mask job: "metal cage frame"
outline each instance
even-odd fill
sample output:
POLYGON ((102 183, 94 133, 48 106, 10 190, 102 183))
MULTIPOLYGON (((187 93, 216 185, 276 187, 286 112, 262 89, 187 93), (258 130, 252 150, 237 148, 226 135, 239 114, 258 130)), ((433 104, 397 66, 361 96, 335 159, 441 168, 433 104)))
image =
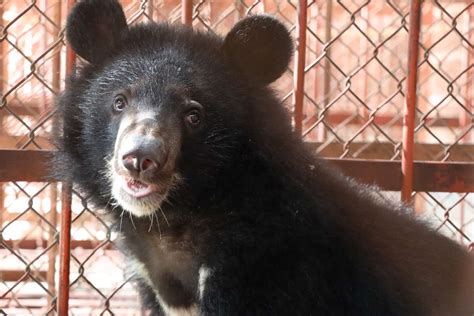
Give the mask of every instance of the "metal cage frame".
MULTIPOLYGON (((441 161, 416 161, 414 157, 415 147, 415 133, 418 127, 415 123, 417 104, 417 91, 419 83, 420 55, 423 62, 423 54, 428 50, 420 45, 420 18, 422 14, 422 5, 420 0, 411 0, 409 8, 409 19, 404 26, 408 31, 408 56, 406 86, 404 90, 405 103, 402 123, 403 135, 400 151, 401 159, 380 160, 376 159, 329 158, 348 175, 367 183, 376 184, 383 190, 392 191, 401 191, 402 200, 407 203, 411 203, 415 191, 431 192, 450 192, 465 193, 474 192, 474 161, 448 161, 447 157, 441 161)), ((324 117, 324 110, 315 117, 312 124, 307 122, 304 116, 305 81, 305 74, 308 70, 306 41, 309 31, 307 21, 307 8, 316 1, 297 0, 296 34, 297 46, 293 71, 294 84, 293 103, 294 107, 293 114, 295 131, 305 137, 324 117)), ((0 149, 0 182, 21 181, 36 182, 49 180, 47 162, 51 151, 45 150, 0 149)), ((56 308, 58 316, 68 315, 71 249, 71 210, 72 184, 64 183, 60 193, 61 204, 59 236, 55 236, 59 249, 59 281, 57 289, 57 299, 51 308, 56 308)), ((196 3, 190 0, 182 0, 180 13, 181 23, 192 26, 194 20, 199 19, 198 12, 203 1, 196 3)), ((474 93, 469 87, 474 87, 472 71, 474 60, 474 50, 472 43, 474 36, 471 28, 468 40, 472 40, 470 46, 473 52, 469 55, 468 68, 469 73, 467 95, 468 101, 466 106, 472 115, 474 93)), ((75 56, 71 49, 66 45, 65 73, 69 74, 74 70, 75 56)), ((470 13, 471 24, 474 23, 474 2, 464 9, 470 13)), ((0 42, 7 38, 8 24, 0 35, 0 42)), ((472 132, 472 116, 467 118, 465 124, 471 124, 466 134, 472 132)), ((66 0, 65 5, 68 11, 74 4, 75 0, 66 0)), ((244 9, 248 14, 260 1, 255 2, 244 9)), ((7 103, 3 94, 0 109, 7 103)), ((9 247, 1 238, 0 243, 1 247, 9 247)), ((147 1, 142 1, 142 7, 145 11, 147 1)), ((474 244, 471 239, 469 248, 473 248, 474 244)), ((373 122, 374 118, 369 116, 368 121, 373 122)))

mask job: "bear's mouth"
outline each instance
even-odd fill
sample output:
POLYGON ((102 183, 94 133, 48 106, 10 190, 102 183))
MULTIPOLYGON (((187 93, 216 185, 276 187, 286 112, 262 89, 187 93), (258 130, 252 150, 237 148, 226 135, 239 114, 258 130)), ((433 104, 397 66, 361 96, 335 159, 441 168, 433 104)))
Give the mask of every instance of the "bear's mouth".
POLYGON ((114 170, 111 177, 112 183, 112 195, 114 198, 123 209, 138 217, 149 216, 161 207, 162 202, 164 201, 173 185, 177 180, 176 176, 167 176, 163 175, 159 178, 148 181, 141 178, 137 178, 114 170))
POLYGON ((127 177, 122 177, 122 187, 125 192, 131 196, 135 198, 143 198, 152 194, 158 191, 159 187, 157 184, 149 184, 139 180, 135 178, 127 177))

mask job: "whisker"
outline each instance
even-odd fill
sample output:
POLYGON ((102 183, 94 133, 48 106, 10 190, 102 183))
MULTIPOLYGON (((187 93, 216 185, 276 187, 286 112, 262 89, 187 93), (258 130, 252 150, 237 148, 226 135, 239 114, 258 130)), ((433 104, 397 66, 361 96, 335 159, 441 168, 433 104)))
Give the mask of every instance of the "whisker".
POLYGON ((169 205, 173 207, 175 206, 172 200, 172 197, 168 195, 163 202, 165 202, 169 204, 169 205))
POLYGON ((149 232, 151 232, 153 225, 154 212, 152 212, 150 216, 149 214, 150 221, 150 225, 148 231, 149 232))
POLYGON ((113 197, 110 197, 107 203, 104 208, 106 210, 107 209, 110 204, 111 206, 111 203, 113 199, 113 197))
POLYGON ((123 214, 124 216, 125 209, 121 212, 120 219, 119 230, 120 234, 122 230, 123 214))
POLYGON ((160 206, 158 206, 158 208, 163 216, 164 219, 168 227, 170 226, 169 222, 164 212, 160 206))
POLYGON ((160 240, 162 239, 161 228, 160 229, 159 219, 157 215, 155 218, 157 223, 158 231, 159 229, 160 240))
POLYGON ((136 232, 137 229, 134 223, 132 214, 130 213, 132 212, 128 212, 131 222, 136 232))
POLYGON ((111 203, 112 207, 113 206, 111 210, 111 212, 113 212, 118 208, 119 204, 117 203, 111 203))

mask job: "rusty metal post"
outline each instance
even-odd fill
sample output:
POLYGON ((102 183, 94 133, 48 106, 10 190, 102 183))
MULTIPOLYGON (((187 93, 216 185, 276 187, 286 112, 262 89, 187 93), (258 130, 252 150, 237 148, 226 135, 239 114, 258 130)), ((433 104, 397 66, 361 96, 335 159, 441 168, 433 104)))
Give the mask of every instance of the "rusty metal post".
MULTIPOLYGON (((57 183, 50 183, 50 210, 48 215, 48 219, 54 228, 50 227, 48 233, 48 245, 55 243, 57 220, 57 183)), ((56 295, 56 286, 55 281, 56 267, 55 265, 58 252, 58 248, 55 244, 48 253, 48 263, 47 278, 48 290, 54 295, 56 295)), ((51 307, 53 300, 51 296, 48 296, 47 303, 49 307, 51 307)))
MULTIPOLYGON (((75 66, 76 56, 74 52, 68 47, 67 46, 66 53, 66 76, 73 73, 75 66)), ((70 0, 73 1, 75 0, 70 0)))
POLYGON ((193 5, 192 0, 182 0, 181 3, 181 20, 183 24, 190 26, 192 26, 192 17, 193 5))
MULTIPOLYGON (((309 11, 309 21, 307 24, 312 30, 316 35, 320 29, 320 19, 318 19, 319 13, 319 9, 317 5, 313 5, 313 6, 309 11)), ((313 99, 317 101, 320 93, 320 90, 318 76, 318 71, 317 67, 314 67, 313 74, 314 77, 311 79, 313 83, 313 99)), ((317 58, 319 50, 322 48, 317 38, 314 39, 314 44, 310 41, 307 45, 313 47, 315 54, 315 58, 317 58)), ((322 132, 323 134, 325 129, 321 129, 321 123, 316 128, 316 137, 313 139, 318 142, 323 142, 322 132)), ((316 107, 314 110, 314 115, 317 115, 318 110, 316 107)))
MULTIPOLYGON (((59 271, 58 302, 58 316, 67 316, 69 307, 69 281, 70 265, 71 243, 71 215, 72 193, 72 183, 63 183, 61 195, 61 220, 60 225, 59 260, 60 264, 59 271)), ((66 50, 66 76, 70 74, 74 71, 75 55, 71 48, 67 45, 66 50)), ((69 13, 75 2, 75 0, 67 0, 67 10, 69 13)))
MULTIPOLYGON (((3 97, 4 90, 3 92, 4 80, 4 48, 3 50, 4 45, 3 44, 5 40, 3 38, 0 42, 0 92, 3 97)), ((3 18, 4 12, 4 8, 5 4, 3 0, 0 0, 0 26, 2 26, 3 28, 4 22, 3 18)), ((2 122, 0 117, 0 124, 2 122)), ((0 132, 1 130, 1 125, 0 127, 0 132)))
MULTIPOLYGON (((467 71, 466 87, 465 96, 466 101, 465 106, 468 111, 461 112, 460 123, 461 128, 466 128, 472 123, 474 108, 474 76, 473 71, 467 71)), ((468 31, 467 38, 472 44, 474 41, 474 33, 472 25, 474 24, 474 5, 472 5, 468 9, 468 13, 467 29, 468 31)), ((459 224, 462 231, 465 224, 466 201, 463 201, 460 205, 460 220, 459 224)), ((474 49, 468 49, 467 54, 467 68, 472 67, 474 60, 474 49)), ((471 126, 471 130, 461 139, 461 143, 470 143, 474 138, 474 132, 471 126)), ((465 240, 463 234, 459 234, 459 240, 461 243, 465 240)))
MULTIPOLYGON (((7 83, 4 76, 5 72, 4 68, 6 64, 4 61, 5 60, 4 39, 0 43, 0 98, 2 98, 4 94, 4 87, 7 83)), ((3 183, 0 183, 0 229, 4 228, 3 227, 3 214, 5 213, 4 206, 5 193, 4 192, 5 187, 4 187, 3 183)), ((0 0, 0 25, 4 25, 3 17, 4 9, 5 4, 3 0, 0 0)), ((3 128, 3 115, 0 115, 0 133, 2 133, 3 128)))
POLYGON ((421 0, 411 0, 410 5, 410 10, 408 54, 408 60, 407 64, 408 68, 406 100, 404 109, 403 126, 403 136, 402 167, 403 180, 402 184, 401 197, 404 202, 410 203, 413 186, 413 170, 414 130, 415 112, 417 101, 417 70, 419 50, 420 23, 421 13, 421 0))
MULTIPOLYGON (((54 228, 49 227, 48 240, 48 244, 55 244, 57 222, 57 202, 58 192, 57 183, 50 183, 50 210, 48 216, 49 221, 54 228)), ((56 268, 55 264, 58 253, 58 247, 55 245, 48 253, 48 263, 47 278, 48 290, 54 295, 56 295, 56 286, 55 282, 56 268)), ((61 75, 60 73, 61 57, 60 45, 52 61, 52 75, 53 79, 52 82, 54 93, 59 93, 60 89, 61 75)), ((55 5, 52 19, 56 25, 61 26, 62 1, 58 1, 55 5)), ((48 296, 47 305, 51 307, 53 300, 52 296, 48 296)), ((55 119, 53 122, 53 130, 57 129, 55 126, 57 122, 55 119)), ((46 0, 46 8, 50 2, 46 0)))
POLYGON ((297 49, 295 57, 294 78, 294 118, 295 130, 298 135, 302 135, 303 115, 304 90, 305 70, 306 39, 307 23, 307 0, 299 0, 298 11, 297 9, 298 19, 297 27, 298 39, 297 49))
MULTIPOLYGON (((54 56, 52 62, 52 82, 54 93, 56 94, 60 92, 61 74, 61 47, 59 44, 57 47, 57 51, 54 56)), ((55 5, 55 7, 53 11, 52 20, 57 26, 61 27, 62 20, 61 18, 62 6, 62 2, 58 1, 55 5)), ((47 6, 50 2, 46 2, 47 6)))
MULTIPOLYGON (((329 46, 324 48, 326 55, 326 59, 324 63, 323 91, 323 105, 325 109, 330 101, 329 95, 331 92, 331 50, 329 46)), ((326 45, 331 41, 332 37, 332 7, 333 5, 332 0, 328 0, 326 3, 326 19, 324 22, 324 41, 326 45)), ((322 124, 320 124, 321 128, 319 137, 323 142, 326 138, 326 130, 322 124)), ((326 111, 326 117, 329 118, 329 112, 331 111, 326 111)))
MULTIPOLYGON (((460 119, 460 123, 461 127, 468 127, 472 122, 472 117, 474 110, 474 76, 473 71, 467 71, 466 76, 467 74, 465 96, 466 101, 465 106, 467 111, 462 112, 460 119)), ((472 44, 474 41, 474 33, 473 29, 474 23, 474 5, 471 5, 468 9, 468 25, 467 29, 468 31, 467 38, 472 44)), ((467 68, 472 67, 474 60, 474 49, 468 49, 467 54, 467 68)), ((474 140, 474 132, 472 129, 462 138, 462 142, 468 143, 474 140)))
MULTIPOLYGON (((326 48, 326 53, 325 68, 323 82, 323 94, 324 102, 323 104, 325 108, 329 103, 329 96, 331 88, 331 61, 330 63, 331 55, 331 51, 329 47, 326 48)), ((327 1, 326 6, 325 32, 325 42, 326 44, 330 42, 332 38, 332 5, 333 7, 332 1, 327 1)))
MULTIPOLYGON (((8 66, 6 42, 7 44, 6 37, 0 40, 0 99, 3 99, 5 92, 7 86, 8 88, 8 75, 7 70, 8 72, 7 64, 8 66)), ((4 0, 0 0, 0 26, 4 26, 5 22, 3 18, 4 13, 6 4, 4 0)), ((0 115, 0 133, 4 132, 3 131, 3 124, 5 115, 0 115)), ((3 37, 3 33, 1 36, 3 37)))
MULTIPOLYGON (((369 24, 368 22, 370 17, 370 13, 369 6, 371 3, 369 3, 361 9, 360 15, 363 20, 361 27, 364 31, 365 35, 369 33, 369 24)), ((361 37, 360 41, 360 45, 361 51, 366 59, 364 60, 369 60, 371 57, 371 53, 369 43, 366 39, 361 37)), ((360 80, 361 89, 361 93, 363 93, 363 100, 367 103, 367 98, 369 94, 369 76, 365 75, 363 80, 360 80)), ((364 121, 367 122, 370 116, 370 111, 365 107, 360 107, 359 112, 364 121)), ((361 135, 363 143, 367 141, 367 134, 364 130, 361 135)))
POLYGON ((60 257, 58 296, 58 316, 68 316, 69 300, 69 276, 70 270, 71 232, 71 213, 72 191, 72 186, 68 183, 63 183, 61 195, 62 204, 61 211, 61 217, 60 240, 59 244, 60 248, 60 257))

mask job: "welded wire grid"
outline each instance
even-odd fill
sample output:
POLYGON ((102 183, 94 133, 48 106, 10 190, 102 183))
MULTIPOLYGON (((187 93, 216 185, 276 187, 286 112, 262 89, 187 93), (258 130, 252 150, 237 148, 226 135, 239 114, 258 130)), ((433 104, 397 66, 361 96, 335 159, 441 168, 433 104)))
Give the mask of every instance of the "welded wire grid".
MULTIPOLYGON (((348 1, 308 1, 304 77, 302 135, 307 141, 316 143, 318 154, 329 157, 400 160, 402 143, 403 108, 406 88, 409 3, 405 1, 348 1)), ((65 49, 63 29, 67 12, 64 2, 57 0, 5 0, 0 2, 0 68, 2 99, 0 106, 0 148, 31 149, 54 149, 48 140, 54 125, 53 97, 64 87, 65 68, 65 49)), ((471 0, 425 1, 422 7, 422 24, 419 65, 418 104, 416 116, 416 133, 415 160, 473 161, 473 79, 474 5, 471 0)), ((37 182, 9 182, 0 185, 0 314, 17 315, 55 315, 58 279, 58 210, 62 207, 58 198, 60 184, 37 182)), ((72 219, 70 315, 143 315, 139 302, 121 256, 114 243, 116 236, 105 216, 99 211, 90 209, 84 197, 73 191, 72 219)), ((207 1, 193 2, 192 23, 196 29, 224 34, 240 19, 248 14, 267 13, 277 16, 288 27, 297 40, 298 1, 207 1)), ((474 238, 474 193, 457 193, 415 192, 415 208, 430 215, 434 224, 444 233, 463 244, 471 246, 474 238)), ((160 0, 137 1, 122 1, 130 24, 152 21, 180 22, 182 10, 181 0, 160 0)), ((290 111, 294 110, 294 68, 291 64, 286 74, 274 84, 290 111)))

